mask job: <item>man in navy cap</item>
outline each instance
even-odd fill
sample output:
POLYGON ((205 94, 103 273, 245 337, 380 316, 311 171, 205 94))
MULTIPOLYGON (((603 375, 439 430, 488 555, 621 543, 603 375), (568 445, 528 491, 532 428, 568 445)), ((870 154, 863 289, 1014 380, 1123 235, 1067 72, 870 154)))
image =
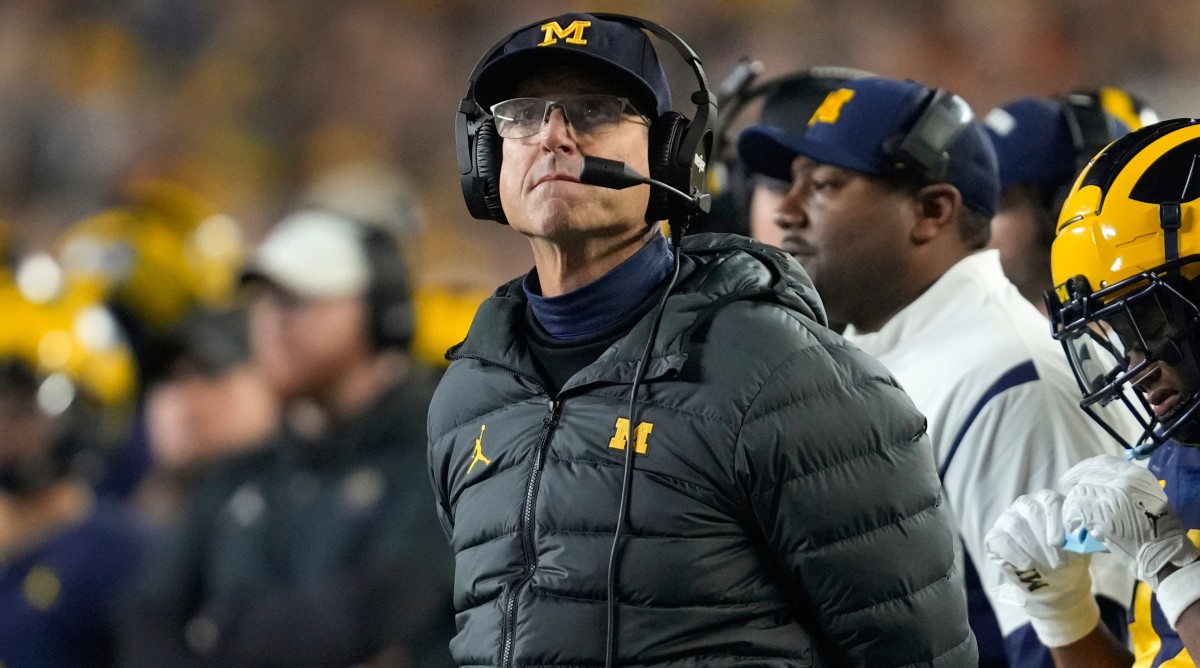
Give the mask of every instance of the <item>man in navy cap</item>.
MULTIPOLYGON (((831 333, 811 285, 787 255, 746 238, 699 234, 672 248, 658 223, 662 216, 645 185, 614 190, 579 182, 583 158, 615 159, 644 174, 675 145, 672 129, 704 120, 672 115, 670 89, 646 32, 663 30, 631 17, 570 14, 535 23, 510 35, 485 57, 460 108, 459 146, 477 149, 462 174, 469 207, 504 222, 529 239, 536 266, 482 303, 465 341, 448 352, 451 361, 430 407, 430 471, 443 523, 456 553, 457 634, 450 649, 462 665, 821 666, 974 665, 976 658, 952 536, 919 412, 881 366, 831 333)), ((688 99, 700 106, 711 93, 705 84, 688 99)), ((704 171, 705 152, 683 161, 704 171)))
MULTIPOLYGON (((1019 495, 1051 484, 1074 463, 1089 456, 1120 449, 1078 406, 1074 380, 1044 322, 1002 274, 997 252, 983 250, 1000 191, 994 148, 965 101, 948 91, 881 77, 851 81, 828 95, 802 134, 762 125, 746 129, 739 138, 739 153, 753 169, 778 178, 791 177, 791 187, 777 214, 786 235, 784 246, 807 270, 832 317, 849 323, 844 337, 886 364, 928 418, 934 456, 965 550, 971 623, 980 644, 981 666, 1053 665, 1029 627, 1030 617, 1020 608, 999 606, 989 590, 1003 581, 999 568, 987 559, 983 538, 999 513, 1019 495)), ((1099 557, 1093 561, 1095 592, 1108 597, 1101 605, 1119 619, 1130 581, 1117 564, 1099 557)))
POLYGON ((1112 141, 1156 116, 1129 94, 1114 88, 1103 88, 1097 91, 1081 92, 1045 99, 1030 96, 1017 99, 989 112, 984 121, 997 153, 1001 188, 1001 197, 992 225, 992 240, 988 246, 998 249, 1004 272, 1026 298, 1046 314, 1044 292, 1052 287, 1050 253, 1059 211, 1074 180, 1089 160, 1112 141))
MULTIPOLYGON (((735 125, 741 112, 756 100, 761 100, 761 109, 756 120, 751 122, 802 132, 808 120, 829 92, 840 87, 845 81, 870 75, 864 71, 838 66, 820 66, 779 76, 760 83, 752 80, 730 93, 727 100, 722 100, 716 151, 723 170, 717 180, 720 188, 714 197, 712 210, 699 228, 688 231, 726 231, 748 235, 767 244, 779 245, 783 234, 774 221, 777 207, 791 181, 776 179, 751 171, 737 158, 735 125)), ((757 63, 751 61, 741 66, 748 68, 757 63)))

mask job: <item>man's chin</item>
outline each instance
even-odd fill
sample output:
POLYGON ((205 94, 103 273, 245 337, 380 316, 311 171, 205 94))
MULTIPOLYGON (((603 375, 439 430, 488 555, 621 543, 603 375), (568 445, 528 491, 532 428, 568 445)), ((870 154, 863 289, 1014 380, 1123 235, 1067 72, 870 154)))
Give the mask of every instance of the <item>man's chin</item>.
POLYGON ((1189 429, 1186 428, 1176 432, 1173 436, 1173 440, 1183 445, 1191 447, 1200 447, 1200 429, 1193 427, 1189 429))
POLYGON ((1175 426, 1175 430, 1172 434, 1172 440, 1188 446, 1196 447, 1200 447, 1200 416, 1192 415, 1187 421, 1175 426))

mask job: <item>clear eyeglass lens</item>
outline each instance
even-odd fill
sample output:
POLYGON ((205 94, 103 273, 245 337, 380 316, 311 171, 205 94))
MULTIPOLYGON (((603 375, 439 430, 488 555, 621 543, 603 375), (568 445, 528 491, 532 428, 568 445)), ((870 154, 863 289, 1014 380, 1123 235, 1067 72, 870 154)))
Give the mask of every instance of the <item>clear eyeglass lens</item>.
POLYGON ((554 108, 560 108, 566 121, 579 134, 594 135, 612 132, 622 121, 627 111, 634 113, 627 99, 615 96, 599 94, 591 94, 568 97, 557 101, 546 100, 539 98, 515 98, 493 105, 492 112, 498 135, 507 138, 521 138, 531 136, 538 133, 554 108))

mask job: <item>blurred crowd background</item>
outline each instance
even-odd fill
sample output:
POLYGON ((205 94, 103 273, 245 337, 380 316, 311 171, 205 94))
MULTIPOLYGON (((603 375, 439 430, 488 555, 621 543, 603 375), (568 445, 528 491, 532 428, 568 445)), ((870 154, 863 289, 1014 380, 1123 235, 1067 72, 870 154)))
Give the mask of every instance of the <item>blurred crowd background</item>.
MULTIPOLYGON (((90 646, 113 620, 95 611, 128 596, 136 576, 142 576, 126 626, 136 650, 121 665, 215 665, 277 665, 371 657, 363 666, 440 665, 419 652, 446 653, 449 581, 447 547, 433 516, 426 469, 424 412, 445 348, 461 339, 483 295, 533 265, 527 241, 498 224, 471 220, 460 195, 453 118, 476 61, 493 43, 524 24, 573 10, 637 14, 677 32, 699 53, 714 89, 748 56, 762 63, 761 81, 817 66, 843 66, 951 89, 969 100, 978 115, 1018 97, 1112 86, 1132 93, 1166 119, 1200 111, 1200 2, 1084 0, 663 0, 655 3, 438 0, 0 0, 0 665, 65 665, 65 651, 106 658, 116 650, 90 646), (277 222, 308 207, 321 208, 274 229, 277 222), (247 260, 257 277, 238 291, 247 260), (267 557, 251 569, 242 550, 267 557)), ((694 81, 682 60, 658 46, 682 113, 694 81)), ((750 103, 728 135, 758 116, 750 103)))
POLYGON ((529 267, 526 243, 498 226, 470 221, 460 197, 454 158, 453 115, 475 61, 489 45, 518 25, 570 9, 636 13, 679 32, 700 54, 714 86, 746 55, 764 62, 764 78, 815 65, 840 65, 950 88, 964 96, 979 113, 1022 94, 1047 95, 1080 87, 1119 86, 1144 98, 1165 118, 1193 113, 1200 105, 1199 3, 1156 0, 1134 3, 1117 0, 842 0, 693 0, 500 3, 468 0, 6 0, 0 3, 0 216, 18 248, 49 248, 67 226, 104 208, 127 182, 145 176, 171 179, 194 190, 236 220, 251 243, 301 195, 321 198, 410 227, 408 251, 418 282, 491 287, 529 267))

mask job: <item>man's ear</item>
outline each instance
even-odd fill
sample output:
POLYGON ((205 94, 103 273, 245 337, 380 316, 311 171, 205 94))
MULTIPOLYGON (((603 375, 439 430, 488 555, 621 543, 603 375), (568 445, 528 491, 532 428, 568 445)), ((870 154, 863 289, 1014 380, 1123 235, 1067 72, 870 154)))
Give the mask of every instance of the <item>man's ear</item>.
POLYGON ((961 195, 955 187, 947 183, 935 183, 920 188, 915 195, 917 218, 911 232, 912 241, 917 244, 924 244, 947 232, 957 234, 955 222, 960 209, 963 205, 961 195))

